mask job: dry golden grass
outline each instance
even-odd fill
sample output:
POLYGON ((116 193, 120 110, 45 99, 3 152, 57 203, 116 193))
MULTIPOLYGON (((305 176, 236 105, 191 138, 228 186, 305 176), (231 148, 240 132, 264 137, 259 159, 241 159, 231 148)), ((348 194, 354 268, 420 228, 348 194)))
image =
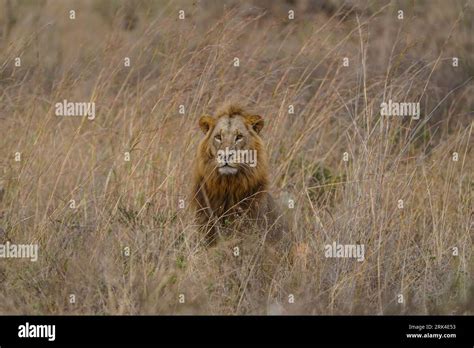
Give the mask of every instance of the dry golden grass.
POLYGON ((472 1, 360 2, 350 14, 337 0, 329 3, 337 12, 297 1, 295 20, 287 20, 291 3, 259 1, 242 5, 164 1, 143 1, 131 6, 118 1, 2 1, 2 9, 10 3, 10 11, 0 11, 0 179, 3 191, 0 207, 0 243, 39 243, 39 260, 0 259, 0 314, 141 314, 170 313, 237 314, 260 313, 307 314, 473 313, 473 152, 472 145, 474 90, 471 80, 474 70, 472 1), (291 223, 292 257, 268 254, 252 236, 246 239, 228 238, 209 250, 201 247, 190 209, 190 183, 195 149, 201 134, 196 122, 202 113, 211 113, 222 102, 232 97, 257 110, 267 121, 262 133, 269 152, 273 189, 291 223), (421 102, 421 119, 380 117, 380 102, 390 100, 421 102), (324 257, 324 245, 335 241, 346 244, 365 244, 365 262, 324 257), (54 104, 63 100, 96 103, 96 119, 56 116, 54 104), (76 9, 76 20, 68 19, 69 9, 76 9), (178 20, 178 10, 185 10, 186 20, 178 20), (404 20, 397 20, 397 10, 404 9, 404 20), (452 67, 452 57, 459 57, 459 67, 452 67), (69 303, 69 294, 76 294, 76 304, 69 303), (21 67, 14 67, 15 57, 21 57, 21 67), (131 67, 124 67, 124 57, 130 57, 131 67), (131 152, 131 161, 124 161, 124 152, 131 152), (240 58, 240 67, 233 67, 234 57, 240 58), (289 198, 295 201, 294 209, 287 208, 289 198), (179 199, 184 199, 186 209, 179 209, 179 199), (459 153, 459 161, 452 161, 453 151, 459 153), (344 56, 349 58, 349 67, 342 66, 344 56), (185 105, 185 115, 179 114, 179 105, 185 105), (240 255, 234 257, 234 247, 239 245, 240 255), (21 152, 21 161, 15 161, 15 152, 21 152), (405 297, 402 304, 397 302, 399 293, 405 297), (77 208, 69 208, 72 198, 77 208))

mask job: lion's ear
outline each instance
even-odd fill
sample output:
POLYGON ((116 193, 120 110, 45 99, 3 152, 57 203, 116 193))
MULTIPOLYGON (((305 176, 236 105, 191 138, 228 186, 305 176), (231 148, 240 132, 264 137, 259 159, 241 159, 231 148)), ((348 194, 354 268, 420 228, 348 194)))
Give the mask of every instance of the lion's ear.
POLYGON ((246 119, 249 124, 254 130, 257 134, 259 134, 264 125, 264 121, 262 117, 258 115, 249 115, 251 116, 247 116, 246 119))
POLYGON ((214 126, 215 122, 215 120, 211 117, 207 115, 203 115, 199 120, 199 125, 202 131, 206 134, 209 130, 210 128, 214 126))

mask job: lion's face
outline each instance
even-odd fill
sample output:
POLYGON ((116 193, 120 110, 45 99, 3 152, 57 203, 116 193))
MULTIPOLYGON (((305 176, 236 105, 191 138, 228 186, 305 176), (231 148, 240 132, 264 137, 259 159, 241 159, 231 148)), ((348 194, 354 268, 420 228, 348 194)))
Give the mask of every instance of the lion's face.
POLYGON ((233 114, 231 115, 222 115, 216 119, 208 116, 202 116, 199 122, 201 128, 206 135, 207 147, 210 164, 214 165, 219 175, 233 175, 250 170, 257 166, 257 143, 260 139, 258 135, 263 126, 263 120, 260 116, 254 115, 245 115, 233 114))

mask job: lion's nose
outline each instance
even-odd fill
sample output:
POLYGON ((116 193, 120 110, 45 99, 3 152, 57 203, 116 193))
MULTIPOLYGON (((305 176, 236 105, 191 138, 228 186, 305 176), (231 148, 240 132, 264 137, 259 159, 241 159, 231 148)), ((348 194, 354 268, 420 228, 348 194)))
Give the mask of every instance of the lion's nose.
POLYGON ((227 164, 232 162, 233 154, 224 154, 224 156, 222 158, 224 162, 224 164, 227 164))
POLYGON ((227 154, 226 158, 226 162, 231 162, 233 159, 234 154, 232 153, 228 153, 230 154, 227 154))
POLYGON ((224 163, 225 164, 231 163, 234 159, 234 150, 229 148, 225 148, 227 149, 221 151, 221 159, 224 163))

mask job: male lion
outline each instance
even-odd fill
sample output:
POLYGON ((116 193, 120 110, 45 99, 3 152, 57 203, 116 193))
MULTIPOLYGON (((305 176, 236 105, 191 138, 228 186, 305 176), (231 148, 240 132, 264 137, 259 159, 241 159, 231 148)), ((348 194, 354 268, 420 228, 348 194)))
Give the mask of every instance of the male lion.
POLYGON ((225 231, 242 229, 249 230, 256 227, 267 240, 274 241, 279 240, 286 228, 282 218, 272 197, 267 191, 269 182, 268 171, 267 155, 260 135, 264 122, 261 116, 247 113, 241 108, 235 105, 228 105, 220 110, 215 118, 205 115, 200 118, 199 125, 205 136, 198 146, 193 192, 197 218, 200 228, 205 234, 207 244, 214 244, 218 234, 225 231))

